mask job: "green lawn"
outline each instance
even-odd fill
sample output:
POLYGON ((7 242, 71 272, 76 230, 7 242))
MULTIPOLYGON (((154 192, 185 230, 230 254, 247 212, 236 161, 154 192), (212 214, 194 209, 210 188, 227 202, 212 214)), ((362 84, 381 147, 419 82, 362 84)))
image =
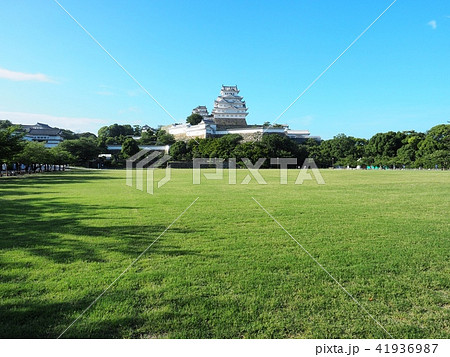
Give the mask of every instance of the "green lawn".
MULTIPOLYGON (((261 171, 268 185, 228 185, 226 180, 205 181, 193 186, 191 170, 173 170, 171 181, 150 195, 125 185, 125 171, 80 171, 0 180, 0 337, 29 337, 56 338, 146 248, 198 197, 195 203, 63 336, 69 338, 383 338, 390 337, 291 239, 252 198, 261 203, 360 303, 394 338, 450 338, 449 260, 450 250, 450 172, 420 171, 321 171, 327 184, 318 186, 313 180, 294 186, 296 172, 290 171, 289 185, 280 185, 277 170, 261 171)), ((238 182, 248 173, 239 171, 238 182)))

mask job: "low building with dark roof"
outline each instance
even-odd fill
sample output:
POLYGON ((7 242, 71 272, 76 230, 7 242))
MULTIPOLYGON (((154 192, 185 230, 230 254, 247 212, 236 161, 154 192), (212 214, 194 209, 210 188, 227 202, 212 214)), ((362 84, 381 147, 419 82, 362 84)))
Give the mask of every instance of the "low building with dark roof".
POLYGON ((46 147, 54 147, 64 140, 62 136, 62 130, 58 128, 53 128, 46 124, 42 123, 38 123, 34 125, 21 125, 22 129, 26 132, 25 133, 24 139, 28 141, 43 142, 46 147))

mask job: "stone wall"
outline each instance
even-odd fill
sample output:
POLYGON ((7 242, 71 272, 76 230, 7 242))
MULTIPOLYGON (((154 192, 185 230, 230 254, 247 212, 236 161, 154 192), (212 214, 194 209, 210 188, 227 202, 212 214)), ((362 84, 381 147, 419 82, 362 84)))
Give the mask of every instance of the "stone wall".
POLYGON ((217 126, 223 126, 229 128, 236 127, 240 127, 242 128, 247 127, 246 119, 244 118, 233 118, 235 119, 229 118, 224 119, 220 118, 214 118, 214 122, 215 122, 217 126))
POLYGON ((246 134, 240 133, 238 134, 241 135, 243 139, 242 142, 249 142, 260 141, 262 137, 262 133, 261 132, 257 132, 255 133, 250 133, 246 134))
POLYGON ((188 141, 195 138, 206 138, 206 133, 204 134, 193 136, 187 136, 186 133, 181 133, 179 134, 172 134, 176 140, 188 141))

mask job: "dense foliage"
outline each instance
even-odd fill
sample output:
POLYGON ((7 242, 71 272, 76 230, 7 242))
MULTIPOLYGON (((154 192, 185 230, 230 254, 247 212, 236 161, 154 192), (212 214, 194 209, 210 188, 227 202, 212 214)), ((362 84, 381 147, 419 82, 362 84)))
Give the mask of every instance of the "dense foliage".
POLYGON ((186 122, 192 125, 196 125, 200 123, 203 119, 203 117, 201 115, 194 113, 192 114, 186 118, 186 122))
MULTIPOLYGON (((299 145, 286 137, 277 135, 265 135, 261 141, 255 142, 243 142, 239 135, 227 135, 220 138, 212 138, 192 140, 185 142, 178 142, 170 148, 170 153, 174 160, 189 160, 195 157, 218 157, 226 159, 233 157, 239 159, 248 158, 254 163, 260 158, 297 158, 297 162, 302 163, 306 157, 313 157, 317 165, 322 168, 339 166, 348 167, 364 167, 368 166, 406 168, 450 168, 450 125, 443 124, 434 127, 425 134, 413 131, 377 133, 369 140, 340 134, 331 139, 318 142, 312 138, 299 145)), ((270 165, 266 161, 265 166, 270 165)))
MULTIPOLYGON (((340 134, 329 140, 318 141, 310 139, 302 143, 297 143, 286 137, 274 134, 263 136, 262 140, 254 142, 246 141, 238 134, 226 135, 220 138, 192 139, 188 141, 175 141, 174 137, 161 128, 154 130, 147 127, 144 131, 138 126, 123 125, 115 124, 101 128, 98 133, 98 137, 90 133, 76 134, 67 130, 63 130, 64 141, 54 148, 49 149, 40 144, 23 140, 23 132, 9 121, 0 121, 0 161, 8 163, 21 163, 74 164, 86 166, 102 167, 106 166, 119 167, 124 166, 125 160, 139 151, 139 145, 172 145, 169 152, 174 161, 189 161, 196 157, 217 158, 241 160, 246 157, 254 163, 260 158, 296 158, 299 165, 308 157, 312 157, 319 167, 363 167, 371 166, 397 168, 450 168, 450 125, 446 124, 437 125, 425 133, 410 131, 378 133, 368 140, 340 134), (112 159, 107 162, 98 156, 102 153, 112 153, 112 159), (121 151, 108 151, 108 145, 122 145, 121 151)), ((270 161, 266 160, 264 167, 270 167, 270 161)))
MULTIPOLYGON (((23 146, 24 144, 22 139, 23 135, 22 133, 18 132, 17 127, 10 125, 4 125, 4 127, 0 127, 0 162, 8 162, 12 161, 15 155, 23 150, 23 146)), ((2 124, 0 121, 0 125, 2 124)))
POLYGON ((133 138, 127 138, 122 145, 122 149, 121 151, 122 155, 125 159, 130 157, 134 155, 140 151, 138 144, 133 138))

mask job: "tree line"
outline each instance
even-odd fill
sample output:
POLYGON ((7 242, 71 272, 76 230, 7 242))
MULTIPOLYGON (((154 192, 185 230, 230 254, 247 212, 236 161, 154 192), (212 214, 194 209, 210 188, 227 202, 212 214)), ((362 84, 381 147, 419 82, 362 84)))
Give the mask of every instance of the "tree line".
POLYGON ((9 170, 25 165, 27 172, 42 171, 50 165, 65 165, 70 164, 88 167, 105 167, 105 165, 113 167, 123 167, 127 158, 139 151, 139 145, 169 145, 175 142, 173 136, 160 129, 147 128, 144 132, 140 126, 123 125, 115 124, 100 128, 97 135, 88 132, 84 133, 75 133, 69 130, 61 129, 61 135, 64 140, 55 147, 47 148, 44 143, 24 140, 25 133, 20 125, 13 125, 9 120, 1 120, 0 125, 0 164, 6 164, 9 170), (108 153, 107 145, 122 145, 122 150, 118 152, 111 152, 112 160, 107 162, 104 158, 99 157, 99 154, 108 153), (140 136, 140 140, 135 140, 132 136, 140 136))
MULTIPOLYGON (((313 158, 318 166, 322 168, 335 167, 350 167, 419 168, 443 168, 448 169, 450 165, 450 125, 442 124, 433 127, 425 133, 409 131, 377 133, 369 139, 357 138, 340 134, 328 140, 317 141, 313 139, 309 139, 302 143, 296 143, 287 137, 275 134, 266 135, 258 142, 244 142, 239 134, 227 135, 220 138, 211 138, 191 140, 187 142, 178 141, 172 145, 169 152, 173 160, 188 161, 196 157, 212 158, 216 157, 225 159, 232 158, 248 158, 254 162, 261 158, 297 158, 297 162, 302 162, 307 158, 313 158)), ((269 165, 268 160, 265 165, 269 165)))
MULTIPOLYGON (((274 134, 263 136, 261 140, 254 142, 245 142, 240 135, 232 134, 217 138, 210 138, 185 141, 175 141, 174 137, 162 129, 143 128, 139 126, 113 124, 100 128, 97 135, 90 133, 77 134, 67 130, 62 130, 62 135, 65 140, 55 147, 47 148, 41 143, 22 140, 25 133, 20 126, 15 126, 8 121, 0 121, 0 164, 24 164, 33 171, 42 169, 42 165, 59 165, 72 164, 91 167, 124 167, 126 159, 139 151, 139 145, 171 145, 169 152, 173 161, 191 161, 194 157, 233 159, 249 158, 254 163, 260 158, 297 158, 298 163, 309 157, 313 158, 320 168, 335 167, 354 167, 425 168, 450 168, 450 125, 442 124, 433 127, 425 133, 409 131, 377 133, 369 139, 357 138, 340 134, 329 140, 317 141, 311 138, 302 143, 297 143, 285 136, 274 134), (119 152, 109 152, 112 156, 111 160, 99 159, 99 154, 108 153, 107 146, 113 144, 123 146, 119 152), (138 141, 132 137, 140 136, 138 141)), ((268 167, 269 161, 264 164, 268 167)))

